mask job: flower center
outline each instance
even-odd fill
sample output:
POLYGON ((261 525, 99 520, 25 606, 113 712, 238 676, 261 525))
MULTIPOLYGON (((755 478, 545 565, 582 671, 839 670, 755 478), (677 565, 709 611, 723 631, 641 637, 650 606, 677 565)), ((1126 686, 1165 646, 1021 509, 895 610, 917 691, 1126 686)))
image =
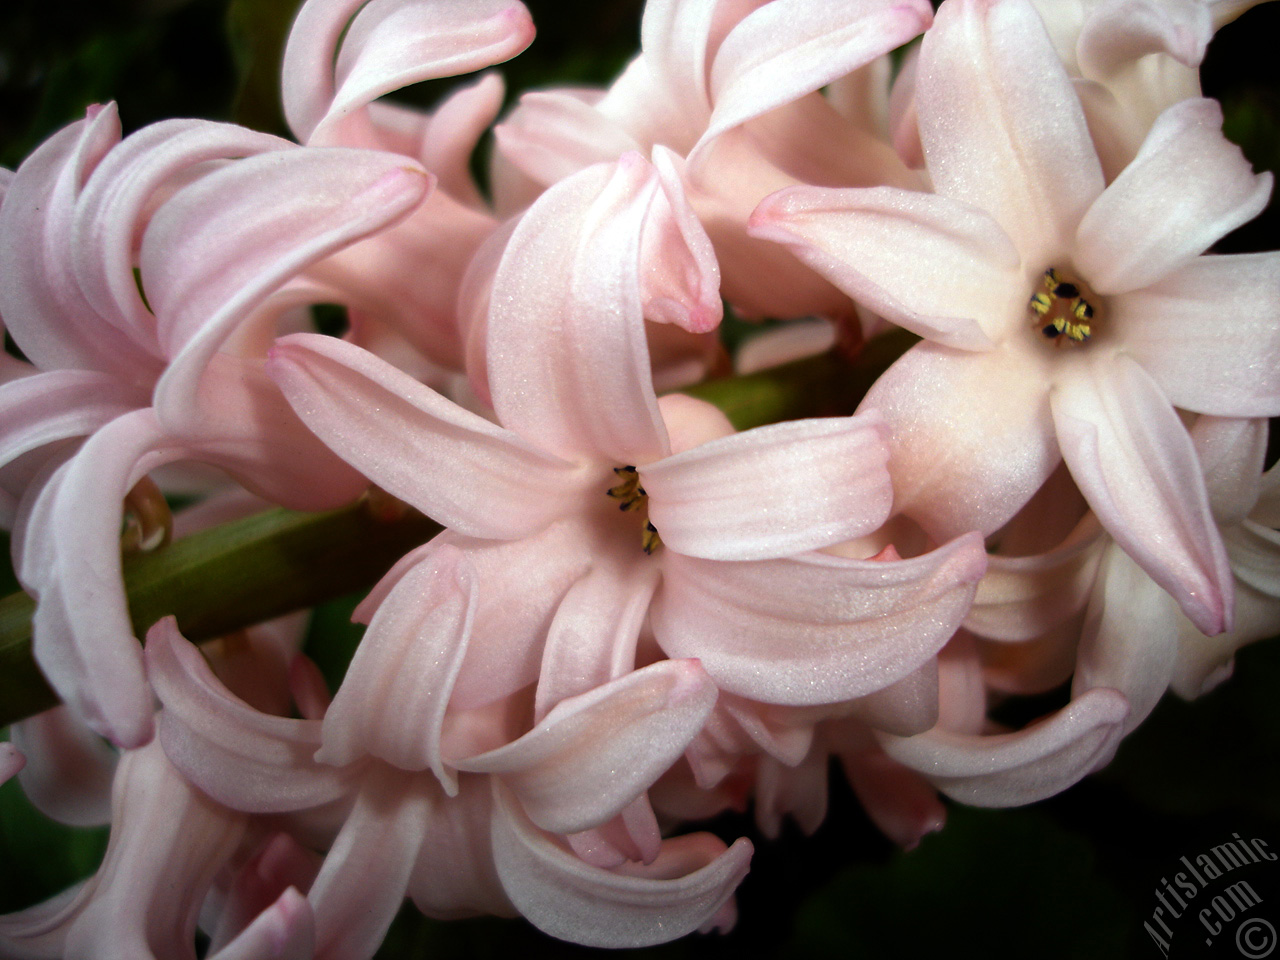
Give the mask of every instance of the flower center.
POLYGON ((661 540, 657 530, 647 518, 647 495, 640 483, 640 478, 636 467, 631 465, 613 468, 620 482, 607 491, 609 497, 619 501, 619 508, 622 512, 635 513, 643 518, 644 524, 641 536, 641 545, 645 554, 651 554, 661 546, 661 540))
POLYGON ((1086 343, 1094 335, 1096 322, 1094 307, 1083 291, 1079 282, 1050 266, 1043 275, 1041 288, 1032 295, 1029 304, 1033 316, 1032 321, 1043 337, 1058 346, 1072 346, 1086 343))

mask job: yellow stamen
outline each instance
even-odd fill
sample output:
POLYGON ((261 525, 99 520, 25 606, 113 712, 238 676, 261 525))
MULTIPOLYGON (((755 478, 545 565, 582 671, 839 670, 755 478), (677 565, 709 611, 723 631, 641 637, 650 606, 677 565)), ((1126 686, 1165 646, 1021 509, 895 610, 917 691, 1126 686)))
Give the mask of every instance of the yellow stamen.
POLYGON ((609 497, 619 502, 619 510, 623 512, 645 513, 645 521, 641 541, 642 548, 646 554, 651 554, 662 544, 656 528, 647 520, 647 495, 641 484, 636 466, 629 465, 614 468, 614 472, 622 481, 607 491, 609 497))
POLYGON ((1078 286, 1058 273, 1056 269, 1050 267, 1043 275, 1043 290, 1035 292, 1030 299, 1029 306, 1034 315, 1033 324, 1045 338, 1059 344, 1083 344, 1093 336, 1094 309, 1081 293, 1078 286))

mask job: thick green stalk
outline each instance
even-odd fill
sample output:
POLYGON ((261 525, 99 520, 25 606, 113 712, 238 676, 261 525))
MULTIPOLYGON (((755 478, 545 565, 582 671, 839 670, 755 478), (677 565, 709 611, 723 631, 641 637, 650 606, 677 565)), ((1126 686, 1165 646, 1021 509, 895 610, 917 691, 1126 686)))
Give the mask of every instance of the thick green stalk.
MULTIPOLYGON (((135 633, 141 637, 158 619, 174 614, 184 635, 194 641, 206 640, 370 587, 398 558, 439 531, 437 523, 412 511, 398 520, 379 519, 366 500, 325 513, 302 513, 276 508, 193 535, 152 552, 125 559, 124 577, 135 633)), ((833 352, 747 376, 710 381, 684 391, 718 405, 738 430, 799 417, 849 414, 879 375, 916 339, 897 331, 871 341, 853 363, 833 352)), ((0 599, 0 727, 55 705, 58 699, 39 672, 31 654, 31 618, 36 604, 23 592, 0 599)))
MULTIPOLYGON (((181 632, 193 641, 206 640, 371 586, 398 558, 439 531, 439 524, 412 511, 396 521, 379 520, 364 499, 350 506, 322 513, 303 513, 275 508, 186 537, 154 552, 125 559, 124 576, 135 634, 142 637, 152 624, 165 616, 176 615, 181 632)), ((35 604, 24 592, 0 599, 0 727, 53 706, 58 699, 39 672, 31 655, 31 618, 35 604)))

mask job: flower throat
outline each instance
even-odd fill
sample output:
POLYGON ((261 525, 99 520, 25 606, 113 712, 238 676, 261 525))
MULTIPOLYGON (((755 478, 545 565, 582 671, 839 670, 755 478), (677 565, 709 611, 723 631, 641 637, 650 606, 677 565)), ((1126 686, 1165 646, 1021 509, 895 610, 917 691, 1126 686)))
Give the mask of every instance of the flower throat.
POLYGON ((1032 295, 1029 305, 1034 316, 1033 324, 1046 339, 1058 345, 1076 345, 1088 342, 1095 332, 1095 313, 1093 305, 1082 293, 1079 285, 1050 267, 1043 275, 1042 288, 1032 295))
POLYGON ((641 512, 644 518, 644 524, 641 539, 641 545, 645 554, 651 554, 661 546, 661 540, 657 530, 647 517, 647 495, 641 484, 636 466, 630 465, 614 468, 614 472, 622 481, 608 490, 608 496, 619 501, 619 509, 624 512, 641 512))

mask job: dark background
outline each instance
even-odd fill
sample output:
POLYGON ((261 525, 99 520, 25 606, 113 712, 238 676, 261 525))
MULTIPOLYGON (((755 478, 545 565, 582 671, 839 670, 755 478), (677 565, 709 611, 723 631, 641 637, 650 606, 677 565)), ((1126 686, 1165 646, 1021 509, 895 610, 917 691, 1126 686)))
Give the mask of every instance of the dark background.
MULTIPOLYGON (((668 957, 739 957, 750 951, 777 957, 1159 957, 1145 931, 1160 879, 1236 832, 1280 846, 1280 643, 1249 648, 1239 656, 1235 678, 1194 705, 1169 696, 1105 771, 1051 800, 1018 810, 991 811, 952 806, 948 826, 909 855, 896 851, 871 826, 837 773, 827 822, 813 838, 788 827, 777 843, 761 840, 746 817, 725 817, 709 826, 728 840, 750 834, 758 847, 751 873, 737 894, 741 920, 729 937, 695 937, 635 954, 668 957)), ((116 99, 127 131, 167 116, 198 116, 233 121, 287 135, 278 107, 278 61, 296 0, 0 0, 0 164, 13 169, 38 142, 97 102, 116 99)), ((502 68, 512 92, 553 83, 606 83, 636 49, 640 0, 527 0, 540 33, 532 48, 502 68)), ((1220 32, 1204 67, 1204 89, 1224 102, 1228 131, 1258 169, 1280 170, 1280 88, 1275 51, 1280 32, 1280 5, 1265 4, 1220 32)), ((0 912, 29 905, 93 870, 105 845, 105 831, 70 831, 42 823, 11 782, 0 790, 0 912)), ((549 940, 521 921, 481 920, 432 924, 408 908, 398 919, 379 957, 573 956, 600 953, 549 940)), ((1265 214, 1222 243, 1223 251, 1278 248, 1275 202, 1265 214)), ((1280 864, 1240 871, 1264 896, 1253 912, 1280 926, 1280 864)), ((1172 956, 1238 956, 1227 934, 1205 949, 1203 931, 1177 926, 1172 956)), ((325 610, 314 643, 341 644, 342 602, 325 610)), ((450 83, 414 87, 405 98, 427 105, 450 83)))

